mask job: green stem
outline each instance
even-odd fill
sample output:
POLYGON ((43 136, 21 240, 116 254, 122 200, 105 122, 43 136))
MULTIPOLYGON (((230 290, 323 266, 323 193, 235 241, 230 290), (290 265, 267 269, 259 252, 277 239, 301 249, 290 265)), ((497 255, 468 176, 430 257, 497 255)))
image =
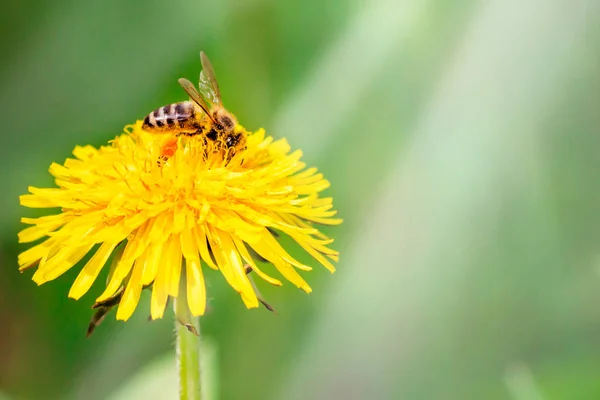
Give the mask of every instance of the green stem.
POLYGON ((177 336, 176 347, 177 360, 179 377, 180 397, 181 400, 199 400, 203 397, 201 396, 200 361, 200 339, 199 318, 192 316, 188 306, 185 275, 182 273, 178 297, 174 300, 176 332, 177 336), (196 334, 192 333, 194 329, 196 334))

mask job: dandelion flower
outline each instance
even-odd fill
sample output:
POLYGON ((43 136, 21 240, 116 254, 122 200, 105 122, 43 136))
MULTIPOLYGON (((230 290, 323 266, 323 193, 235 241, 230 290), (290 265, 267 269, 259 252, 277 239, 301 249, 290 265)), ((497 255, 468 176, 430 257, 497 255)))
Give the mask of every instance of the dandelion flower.
POLYGON ((29 188, 29 193, 19 197, 23 206, 33 208, 58 208, 58 213, 37 218, 23 218, 22 222, 31 225, 19 233, 19 242, 43 241, 19 254, 20 271, 37 266, 33 279, 38 285, 56 279, 89 254, 89 259, 81 269, 70 290, 69 297, 79 299, 89 290, 112 254, 114 258, 105 291, 95 300, 102 303, 122 290, 116 319, 127 320, 136 308, 143 288, 152 285, 151 318, 162 318, 168 298, 178 296, 181 280, 185 278, 186 297, 191 315, 198 316, 205 312, 207 295, 205 281, 206 267, 220 271, 228 283, 240 296, 247 308, 256 308, 260 302, 246 271, 250 269, 272 285, 281 285, 281 281, 268 275, 257 264, 258 258, 266 260, 287 280, 308 293, 312 289, 298 272, 312 269, 291 256, 279 242, 279 235, 288 236, 332 273, 339 253, 327 247, 334 241, 317 230, 316 225, 336 225, 342 221, 333 217, 332 198, 319 196, 331 184, 314 168, 307 168, 301 160, 301 151, 292 151, 285 140, 274 140, 262 130, 252 133, 238 127, 247 137, 247 150, 228 158, 196 137, 179 136, 177 148, 165 164, 159 162, 161 147, 160 135, 145 133, 139 120, 108 145, 97 148, 90 146, 77 146, 63 165, 53 163, 48 170, 55 178, 57 188, 29 188))

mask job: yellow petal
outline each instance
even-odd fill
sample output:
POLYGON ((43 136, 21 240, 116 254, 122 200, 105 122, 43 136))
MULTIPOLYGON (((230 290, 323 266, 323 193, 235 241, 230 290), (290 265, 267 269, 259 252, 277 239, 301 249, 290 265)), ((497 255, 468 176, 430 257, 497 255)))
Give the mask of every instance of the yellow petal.
POLYGON ((117 262, 115 271, 105 290, 96 300, 96 302, 101 302, 106 300, 114 295, 121 285, 123 281, 127 276, 130 272, 133 264, 135 260, 127 260, 121 259, 117 262))
POLYGON ((86 293, 96 279, 99 273, 113 251, 117 244, 118 243, 112 243, 104 242, 86 264, 77 277, 69 292, 69 297, 76 299, 78 299, 86 293))
POLYGON ((247 308, 253 308, 258 307, 258 300, 253 288, 247 276, 239 254, 233 243, 229 234, 215 229, 210 230, 209 240, 219 268, 228 282, 241 296, 247 308))
MULTIPOLYGON (((337 269, 322 255, 322 253, 314 249, 313 247, 306 243, 306 241, 299 237, 294 237, 292 236, 301 247, 320 263, 332 273, 337 269)), ((336 254, 329 256, 336 259, 336 254)))
POLYGON ((53 238, 51 238, 29 249, 24 251, 18 255, 18 263, 20 267, 19 270, 22 271, 34 265, 39 262, 44 255, 47 254, 48 250, 57 240, 53 238))
POLYGON ((48 261, 44 267, 44 269, 39 269, 34 275, 33 279, 38 285, 55 279, 71 268, 81 260, 92 248, 94 244, 86 244, 81 246, 72 248, 64 249, 56 255, 50 259, 48 261))
POLYGON ((158 269, 161 264, 161 256, 163 247, 163 243, 152 243, 147 250, 147 254, 146 261, 142 276, 142 281, 143 285, 148 285, 153 282, 157 274, 158 269))
POLYGON ((34 219, 30 218, 21 218, 22 223, 35 224, 34 226, 23 229, 18 235, 19 241, 21 243, 25 243, 34 241, 47 235, 63 225, 73 219, 73 215, 62 213, 64 214, 46 216, 34 219))
POLYGON ((23 206, 31 208, 46 208, 57 207, 56 202, 50 199, 35 195, 31 194, 28 194, 19 196, 20 204, 23 206))
POLYGON ((255 273, 264 280, 273 285, 278 286, 282 285, 281 281, 271 277, 263 272, 259 269, 247 250, 246 246, 244 244, 241 240, 234 238, 234 242, 240 254, 246 263, 250 265, 255 273))
POLYGON ((181 248, 183 255, 186 259, 199 259, 199 253, 197 245, 196 239, 193 235, 192 230, 186 229, 182 231, 180 236, 181 244, 181 248))
POLYGON ((174 234, 165 246, 164 250, 166 250, 163 254, 163 259, 164 265, 161 267, 168 270, 169 278, 168 285, 169 287, 168 294, 173 297, 177 297, 179 291, 182 260, 182 253, 180 239, 178 234, 174 234))
POLYGON ((96 301, 99 302, 104 301, 113 296, 120 286, 123 281, 129 274, 136 259, 147 249, 148 242, 146 233, 150 224, 145 223, 137 229, 134 236, 129 240, 117 264, 105 290, 96 301))
POLYGON ((287 253, 279 243, 266 228, 261 237, 261 241, 255 245, 266 249, 267 248, 277 256, 283 260, 287 263, 292 265, 302 270, 311 272, 312 268, 300 263, 287 253))
POLYGON ((132 273, 118 308, 116 318, 125 321, 129 319, 133 313, 139 301, 142 288, 142 281, 141 279, 145 262, 145 253, 141 257, 136 260, 132 273))
POLYGON ((150 225, 149 223, 144 223, 136 230, 135 235, 131 240, 129 240, 122 256, 122 260, 134 260, 138 258, 145 250, 149 242, 148 238, 147 231, 150 225))
POLYGON ((151 317, 153 320, 157 319, 162 318, 168 297, 169 285, 168 281, 169 277, 169 269, 165 268, 158 268, 155 280, 153 286, 152 294, 151 299, 151 317))
POLYGON ((325 225, 338 225, 342 223, 344 219, 336 218, 322 218, 309 216, 305 216, 304 219, 317 223, 325 225))
POLYGON ((256 243, 250 244, 253 249, 262 257, 274 264, 276 268, 280 271, 285 278, 309 294, 312 290, 306 282, 289 263, 285 261, 278 255, 273 252, 271 248, 261 241, 256 243))
POLYGON ((198 259, 186 259, 186 268, 187 290, 188 305, 192 314, 195 316, 203 315, 206 307, 206 291, 203 274, 200 263, 198 259))
POLYGON ((202 259, 207 265, 213 269, 218 270, 218 268, 213 261, 210 253, 208 247, 207 240, 208 240, 204 226, 201 225, 196 227, 195 231, 196 243, 200 253, 202 259))

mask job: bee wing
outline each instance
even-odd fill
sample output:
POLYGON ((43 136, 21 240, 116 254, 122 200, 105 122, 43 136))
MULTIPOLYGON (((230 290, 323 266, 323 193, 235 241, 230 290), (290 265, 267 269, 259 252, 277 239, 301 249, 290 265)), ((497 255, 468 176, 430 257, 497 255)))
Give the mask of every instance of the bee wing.
POLYGON ((221 98, 220 91, 215 75, 213 68, 208 58, 205 53, 201 51, 200 56, 202 67, 203 68, 200 74, 199 81, 199 85, 200 93, 212 103, 216 103, 217 104, 221 103, 221 98))
POLYGON ((201 96, 198 92, 194 85, 188 80, 184 78, 180 78, 178 81, 183 88, 194 102, 200 106, 209 118, 212 118, 209 111, 209 107, 205 100, 201 96))

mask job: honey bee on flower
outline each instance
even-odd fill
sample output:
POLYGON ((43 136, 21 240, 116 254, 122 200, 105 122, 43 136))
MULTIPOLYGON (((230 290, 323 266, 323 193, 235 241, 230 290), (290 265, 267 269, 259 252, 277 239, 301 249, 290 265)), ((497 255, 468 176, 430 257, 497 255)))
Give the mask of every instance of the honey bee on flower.
POLYGON ((192 136, 199 136, 206 146, 211 141, 215 150, 224 152, 227 159, 245 149, 246 143, 246 138, 242 128, 238 126, 236 119, 222 104, 220 90, 211 64, 207 56, 201 51, 200 57, 203 68, 200 75, 199 83, 200 93, 190 81, 184 78, 179 78, 179 83, 188 94, 191 100, 163 106, 155 110, 145 117, 142 129, 152 133, 167 133, 171 135, 162 145, 161 154, 161 160, 166 161, 175 151, 177 144, 177 137, 181 135, 192 136))
POLYGON ((19 241, 23 243, 42 241, 19 254, 20 271, 36 267, 33 279, 38 285, 56 279, 89 255, 71 288, 68 296, 79 300, 90 288, 112 255, 113 259, 105 290, 95 301, 98 311, 90 326, 92 330, 112 307, 118 307, 116 317, 120 320, 128 320, 137 306, 143 287, 151 288, 150 312, 152 319, 162 318, 169 298, 185 297, 190 313, 195 316, 203 315, 206 309, 206 292, 205 277, 208 269, 219 271, 249 309, 263 302, 248 274, 251 270, 264 280, 279 287, 282 283, 268 271, 276 272, 307 293, 312 290, 300 273, 313 269, 289 255, 279 242, 280 236, 287 236, 297 243, 314 259, 332 272, 339 253, 328 246, 334 241, 319 231, 317 225, 336 225, 342 222, 336 218, 331 197, 321 197, 321 192, 331 185, 315 168, 305 168, 300 150, 292 151, 285 139, 275 140, 260 129, 253 133, 248 132, 223 105, 213 70, 207 57, 201 52, 202 70, 198 92, 188 80, 179 79, 191 100, 160 107, 144 119, 126 127, 124 133, 100 148, 75 146, 73 156, 62 164, 52 163, 49 171, 55 178, 56 188, 29 187, 29 193, 20 197, 21 205, 32 208, 58 208, 58 212, 37 218, 22 218, 23 223, 32 225, 19 233, 19 241))

